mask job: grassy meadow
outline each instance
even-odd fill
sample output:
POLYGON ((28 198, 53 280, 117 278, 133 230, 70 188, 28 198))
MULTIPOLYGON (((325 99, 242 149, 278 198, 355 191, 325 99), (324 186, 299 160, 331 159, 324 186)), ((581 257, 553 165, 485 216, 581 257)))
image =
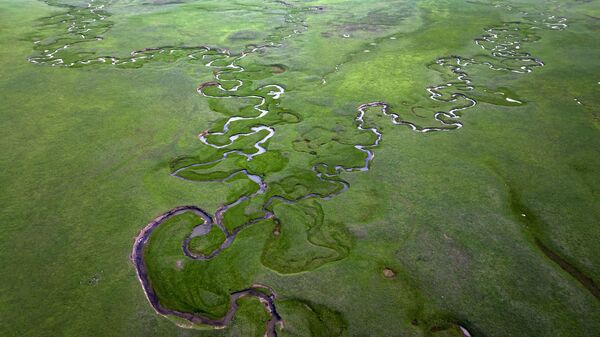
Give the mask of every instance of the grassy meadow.
MULTIPOLYGON (((232 323, 222 330, 200 325, 183 329, 181 319, 157 315, 147 301, 130 257, 135 237, 153 218, 177 206, 196 205, 212 215, 224 205, 260 191, 249 175, 259 176, 267 189, 223 213, 224 225, 230 233, 240 228, 232 244, 208 261, 193 260, 183 255, 181 243, 201 220, 189 212, 169 219, 153 232, 143 253, 149 278, 163 307, 217 319, 228 313, 230 294, 260 283, 276 292, 274 303, 284 323, 276 329, 279 336, 464 336, 461 326, 474 337, 593 336, 600 328, 600 85, 600 4, 593 1, 486 1, 432 0, 217 1, 101 0, 106 18, 93 32, 103 39, 86 41, 56 54, 74 62, 113 56, 123 64, 99 63, 52 66, 50 57, 36 65, 27 59, 64 43, 66 13, 84 13, 88 2, 67 0, 8 0, 0 2, 0 119, 1 123, 0 218, 0 336, 264 336, 268 314, 257 298, 243 297, 232 323), (354 146, 374 143, 374 134, 357 128, 357 107, 368 102, 383 102, 404 121, 423 127, 440 126, 434 113, 451 109, 454 103, 432 100, 426 88, 453 80, 457 75, 435 65, 435 60, 459 56, 473 63, 463 68, 475 89, 459 91, 478 102, 460 114, 460 128, 445 132, 414 132, 406 125, 396 125, 376 107, 366 111, 365 124, 383 134, 366 171, 336 169, 363 166, 366 155, 354 146), (519 47, 545 63, 528 73, 492 70, 485 62, 501 62, 473 42, 491 27, 522 20, 537 28, 515 32, 524 41, 519 47), (257 131, 222 149, 202 144, 197 135, 207 129, 205 141, 224 146, 234 133, 251 133, 258 124, 276 130, 262 145, 268 151, 247 161, 266 131, 257 131), (262 96, 268 114, 261 119, 232 122, 230 133, 217 135, 231 116, 254 117, 262 96), (148 50, 149 58, 131 61, 131 52, 146 48, 181 49, 168 57, 148 50), (546 21, 550 16, 566 18, 566 29, 553 29, 546 21), (198 46, 206 46, 201 58, 190 57, 198 46), (244 225, 270 211, 274 216, 244 225), (275 86, 286 89, 280 98, 274 92, 275 86), (236 80, 244 82, 232 92, 236 80)), ((226 236, 214 226, 205 236, 193 238, 189 248, 204 255, 219 248, 226 236)))

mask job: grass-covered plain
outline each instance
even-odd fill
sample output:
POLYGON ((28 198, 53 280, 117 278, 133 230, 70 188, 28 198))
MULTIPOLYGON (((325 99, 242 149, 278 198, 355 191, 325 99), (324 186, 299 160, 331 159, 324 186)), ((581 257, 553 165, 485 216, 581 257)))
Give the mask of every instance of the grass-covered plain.
POLYGON ((224 330, 194 325, 175 316, 157 316, 147 302, 130 258, 134 237, 154 217, 180 205, 198 205, 224 226, 190 239, 188 249, 204 256, 222 248, 210 261, 195 260, 183 254, 182 243, 202 220, 189 212, 168 219, 155 228, 143 250, 148 276, 162 307, 217 319, 229 312, 231 294, 249 288, 271 296, 283 323, 274 330, 280 336, 460 336, 464 327, 473 336, 593 336, 600 328, 599 280, 600 160, 600 64, 600 5, 592 1, 308 1, 90 1, 25 1, 0 2, 0 67, 2 138, 1 211, 0 334, 10 336, 263 336, 270 316, 256 296, 237 299, 238 311, 224 330), (380 103, 363 109, 365 118, 357 121, 358 107, 371 101, 380 103), (356 144, 376 155, 371 159, 356 144), (244 117, 228 124, 232 116, 244 117))

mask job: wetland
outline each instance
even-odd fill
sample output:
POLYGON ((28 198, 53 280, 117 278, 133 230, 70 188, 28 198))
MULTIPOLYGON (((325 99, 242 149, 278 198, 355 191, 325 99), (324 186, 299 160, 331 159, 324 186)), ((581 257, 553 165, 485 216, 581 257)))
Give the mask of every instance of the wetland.
POLYGON ((0 3, 1 67, 3 135, 3 256, 1 316, 5 318, 0 330, 4 336, 143 336, 590 336, 600 329, 600 226, 600 68, 599 3, 595 1, 353 1, 257 1, 25 0, 0 3))

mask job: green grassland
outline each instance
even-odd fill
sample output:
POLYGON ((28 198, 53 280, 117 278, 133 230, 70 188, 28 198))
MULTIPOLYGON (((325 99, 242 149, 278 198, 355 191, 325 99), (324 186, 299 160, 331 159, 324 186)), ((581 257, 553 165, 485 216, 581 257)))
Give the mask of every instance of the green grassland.
POLYGON ((256 296, 240 297, 234 319, 221 329, 154 312, 137 277, 140 268, 130 260, 135 237, 154 217, 181 205, 198 205, 222 225, 190 240, 187 248, 196 255, 216 255, 208 260, 186 257, 181 245, 202 219, 190 212, 170 217, 154 229, 143 249, 143 264, 162 308, 219 320, 231 310, 231 295, 248 288, 271 296, 282 321, 274 328, 278 336, 463 336, 462 327, 475 337, 512 336, 594 336, 600 329, 600 68, 600 3, 593 1, 494 1, 424 0, 224 1, 94 0, 98 13, 90 12, 87 1, 0 1, 0 119, 3 124, 0 211, 0 336, 263 336, 271 316, 256 296), (510 52, 527 52, 533 57, 525 61, 494 54, 475 43, 488 29, 521 43, 510 52), (66 30, 72 20, 89 25, 81 37, 66 30), (435 101, 426 88, 444 83, 439 96, 435 101), (356 144, 375 153, 371 161, 356 144), (48 56, 49 52, 69 43, 70 47, 48 56), (472 84, 456 78, 461 70, 472 84), (246 118, 228 124, 233 115, 246 118), (255 120, 262 108, 269 113, 255 120), (231 141, 233 134, 249 134, 231 141))

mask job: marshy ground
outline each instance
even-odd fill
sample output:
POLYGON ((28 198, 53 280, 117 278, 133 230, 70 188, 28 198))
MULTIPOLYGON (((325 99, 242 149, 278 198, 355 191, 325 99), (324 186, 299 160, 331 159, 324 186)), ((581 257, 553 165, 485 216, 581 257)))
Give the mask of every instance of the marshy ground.
POLYGON ((212 336, 591 336, 600 329, 600 196, 600 63, 600 4, 593 1, 245 1, 29 0, 0 3, 0 76, 3 126, 2 207, 3 269, 0 274, 2 335, 212 336))

